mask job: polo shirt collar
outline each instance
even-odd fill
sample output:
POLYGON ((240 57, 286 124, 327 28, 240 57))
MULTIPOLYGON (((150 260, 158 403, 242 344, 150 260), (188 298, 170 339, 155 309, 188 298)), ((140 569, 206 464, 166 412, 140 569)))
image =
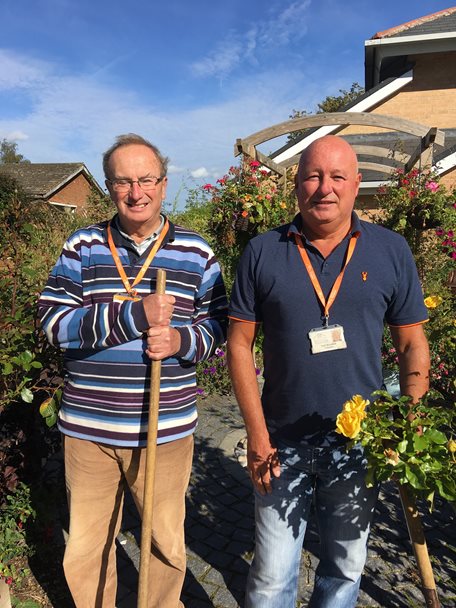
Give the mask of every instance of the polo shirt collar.
MULTIPOLYGON (((288 238, 294 238, 293 235, 294 234, 302 235, 302 216, 298 213, 293 220, 289 226, 288 233, 288 238)), ((357 214, 352 210, 351 221, 351 226, 349 234, 346 236, 352 236, 358 233, 359 235, 361 232, 361 223, 359 218, 357 214)), ((304 236, 304 239, 307 243, 307 240, 304 236)))

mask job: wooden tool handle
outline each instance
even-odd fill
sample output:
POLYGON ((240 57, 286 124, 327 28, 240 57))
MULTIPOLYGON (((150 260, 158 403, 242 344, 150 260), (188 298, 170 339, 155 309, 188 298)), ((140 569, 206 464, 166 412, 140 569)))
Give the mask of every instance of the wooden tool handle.
MULTIPOLYGON (((146 460, 141 538, 138 596, 138 608, 147 608, 148 601, 149 568, 151 551, 153 498, 158 424, 158 416, 160 396, 161 360, 153 360, 151 366, 151 374, 149 398, 149 420, 147 437, 146 460)), ((165 293, 166 283, 166 272, 158 268, 155 293, 161 295, 165 293)))

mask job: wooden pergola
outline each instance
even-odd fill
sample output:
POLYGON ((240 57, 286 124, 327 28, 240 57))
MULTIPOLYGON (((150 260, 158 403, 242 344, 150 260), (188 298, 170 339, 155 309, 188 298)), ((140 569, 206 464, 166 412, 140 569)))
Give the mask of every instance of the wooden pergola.
MULTIPOLYGON (((417 165, 421 166, 432 165, 434 144, 444 146, 445 133, 439 129, 394 116, 384 115, 362 112, 336 112, 334 113, 324 113, 291 119, 259 131, 245 138, 237 139, 234 149, 234 156, 243 154, 257 161, 280 176, 286 184, 286 170, 299 162, 300 153, 278 162, 269 156, 258 150, 257 146, 265 142, 287 134, 308 129, 323 127, 330 127, 329 131, 335 134, 346 127, 357 125, 365 127, 373 127, 389 131, 407 134, 416 138, 416 147, 410 154, 402 152, 398 154, 392 149, 382 146, 353 144, 359 159, 359 168, 389 175, 396 170, 398 161, 402 164, 403 171, 407 172, 417 165), (362 155, 375 158, 374 162, 362 160, 362 155), (392 157, 397 163, 394 165, 384 162, 392 157)), ((318 136, 315 131, 302 139, 302 150, 318 136)))

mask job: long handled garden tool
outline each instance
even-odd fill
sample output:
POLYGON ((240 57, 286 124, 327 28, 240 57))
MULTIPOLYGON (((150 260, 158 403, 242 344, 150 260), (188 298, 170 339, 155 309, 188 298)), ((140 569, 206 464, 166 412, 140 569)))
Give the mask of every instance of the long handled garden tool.
POLYGON ((421 581, 421 588, 425 601, 426 608, 440 608, 440 603, 437 595, 436 586, 428 551, 419 513, 413 496, 404 485, 397 484, 406 520, 407 526, 415 557, 421 581))
MULTIPOLYGON (((147 439, 145 477, 143 507, 141 539, 138 596, 138 608, 147 608, 148 598, 149 569, 151 549, 154 481, 155 477, 155 468, 159 404, 160 394, 161 360, 153 360, 151 366, 151 373, 149 403, 149 421, 147 439)), ((165 293, 166 279, 166 271, 159 269, 157 273, 156 293, 161 295, 165 293)))

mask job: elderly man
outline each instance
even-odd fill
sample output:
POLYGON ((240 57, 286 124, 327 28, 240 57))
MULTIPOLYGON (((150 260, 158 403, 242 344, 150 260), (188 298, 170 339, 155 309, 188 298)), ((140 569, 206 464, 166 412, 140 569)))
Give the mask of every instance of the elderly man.
POLYGON ((39 312, 43 328, 50 342, 65 351, 65 385, 58 425, 63 435, 67 491, 70 511, 70 531, 64 559, 65 574, 77 608, 114 608, 117 584, 114 542, 120 528, 124 487, 128 484, 140 514, 142 510, 150 380, 150 359, 162 360, 155 484, 153 499, 153 532, 149 584, 151 608, 176 608, 183 605, 179 600, 186 568, 184 537, 185 495, 192 465, 193 433, 197 423, 195 363, 212 355, 225 336, 227 300, 219 266, 209 246, 198 234, 171 223, 161 212, 167 184, 167 161, 155 146, 137 134, 118 136, 116 143, 104 154, 103 164, 108 190, 118 212, 112 219, 77 231, 67 241, 39 301, 39 312), (154 294, 158 267, 167 271, 166 295, 154 294))
POLYGON ((235 391, 248 433, 248 465, 255 491, 256 547, 247 587, 246 608, 295 608, 301 548, 313 499, 320 533, 320 556, 310 608, 347 608, 355 606, 365 559, 368 534, 377 492, 364 486, 365 466, 361 449, 345 450, 345 438, 335 432, 335 419, 345 401, 357 393, 367 398, 382 385, 381 348, 384 320, 388 323, 399 358, 401 391, 417 400, 428 388, 429 352, 422 324, 428 319, 413 258, 403 237, 359 219, 353 210, 361 179, 354 150, 341 138, 329 135, 312 143, 302 154, 296 179, 296 189, 300 212, 292 223, 252 239, 240 262, 230 307, 229 363, 235 391), (261 323, 264 334, 264 389, 260 400, 252 357, 252 346, 261 323))

